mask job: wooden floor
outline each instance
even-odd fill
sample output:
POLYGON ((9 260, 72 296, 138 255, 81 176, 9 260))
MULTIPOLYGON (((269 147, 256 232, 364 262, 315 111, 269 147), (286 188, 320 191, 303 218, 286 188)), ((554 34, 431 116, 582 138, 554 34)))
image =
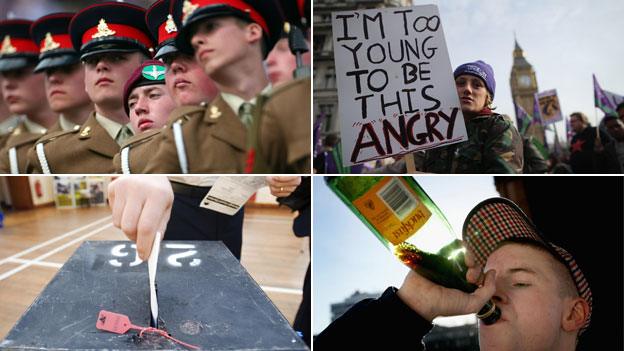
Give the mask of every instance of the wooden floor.
MULTIPOLYGON (((104 207, 64 210, 58 210, 53 207, 43 207, 35 210, 5 213, 4 228, 0 229, 0 341, 4 338, 20 317, 81 243, 86 240, 126 240, 125 236, 113 226, 109 208, 104 207)), ((243 233, 242 264, 267 294, 286 318, 292 323, 301 299, 301 288, 309 260, 309 240, 295 237, 292 233, 292 214, 285 209, 247 207, 245 214, 243 233)))

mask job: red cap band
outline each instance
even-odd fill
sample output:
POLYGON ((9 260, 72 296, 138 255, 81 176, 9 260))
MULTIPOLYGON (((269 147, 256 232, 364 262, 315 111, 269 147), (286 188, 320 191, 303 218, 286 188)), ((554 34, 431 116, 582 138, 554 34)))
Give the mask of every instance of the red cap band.
MULTIPOLYGON (((128 38, 136 40, 143 44, 146 48, 150 48, 152 44, 151 40, 146 34, 139 30, 133 27, 127 25, 112 23, 105 23, 108 29, 115 33, 107 36, 102 35, 105 39, 107 37, 114 38, 128 38)), ((97 25, 91 28, 84 33, 82 37, 82 43, 83 45, 94 39, 93 36, 101 32, 97 25)))
POLYGON ((52 36, 51 34, 52 42, 45 43, 50 40, 45 38, 40 42, 39 49, 40 53, 46 52, 50 50, 63 49, 74 49, 72 44, 70 34, 57 34, 52 36))
POLYGON ((297 5, 300 17, 304 17, 305 13, 305 9, 304 8, 305 4, 305 0, 297 0, 297 5))
POLYGON ((35 43, 32 40, 20 38, 12 38, 9 36, 5 36, 3 41, 0 44, 0 55, 9 54, 17 54, 28 53, 39 54, 39 49, 35 43), (7 41, 6 37, 9 37, 9 41, 7 41))
POLYGON ((158 33, 158 44, 160 44, 165 41, 169 39, 174 38, 177 36, 178 32, 177 27, 175 27, 175 23, 167 21, 165 21, 159 26, 158 33))
POLYGON ((193 1, 189 1, 194 5, 198 5, 201 7, 211 5, 226 5, 236 9, 240 10, 249 14, 251 19, 255 22, 261 26, 266 33, 271 34, 265 21, 263 17, 252 7, 245 2, 241 0, 197 0, 193 1))

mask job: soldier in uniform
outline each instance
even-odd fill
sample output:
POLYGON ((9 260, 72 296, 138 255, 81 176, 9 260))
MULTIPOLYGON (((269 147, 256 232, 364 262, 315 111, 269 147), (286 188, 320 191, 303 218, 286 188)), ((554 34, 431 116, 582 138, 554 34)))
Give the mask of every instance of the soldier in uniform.
POLYGON ((142 172, 147 162, 153 153, 152 143, 158 140, 158 134, 167 121, 168 116, 176 106, 165 84, 165 65, 160 61, 150 59, 137 68, 124 86, 124 108, 130 119, 135 135, 127 140, 121 147, 121 151, 113 159, 114 166, 116 171, 125 174, 142 172))
POLYGON ((69 24, 75 13, 58 13, 45 16, 34 22, 30 30, 32 38, 40 47, 39 62, 34 71, 36 73, 45 72, 45 83, 46 93, 49 105, 53 111, 60 114, 57 123, 48 132, 71 130, 84 123, 93 109, 93 105, 85 90, 84 79, 84 69, 80 62, 78 53, 72 46, 68 30, 69 24))
MULTIPOLYGON (((177 106, 188 105, 197 106, 211 102, 218 92, 216 86, 196 62, 193 57, 179 52, 175 46, 175 37, 177 33, 177 27, 170 13, 170 0, 158 0, 146 12, 145 21, 153 37, 157 38, 158 44, 154 58, 162 60, 166 64, 165 79, 166 85, 177 106)), ((159 147, 161 130, 153 129, 147 132, 129 139, 126 144, 122 146, 121 151, 114 159, 115 170, 125 173, 138 173, 143 172, 146 164, 153 154, 153 150, 159 147), (131 148, 135 149, 130 153, 131 148)), ((162 111, 153 111, 161 116, 165 113, 169 114, 172 110, 168 108, 162 111)), ((126 97, 123 102, 128 103, 126 97)))
POLYGON ((26 173, 27 152, 38 139, 56 122, 57 116, 50 109, 46 101, 43 76, 32 71, 38 60, 39 48, 31 39, 29 31, 32 21, 15 19, 0 21, 0 37, 2 41, 0 48, 0 73, 2 81, 1 90, 10 112, 14 114, 22 114, 26 116, 12 132, 0 154, 0 173, 26 173))
MULTIPOLYGON (((260 98, 261 111, 253 126, 251 139, 254 143, 252 147, 255 153, 254 172, 263 173, 271 172, 286 173, 309 173, 311 169, 310 147, 311 141, 309 128, 300 128, 304 125, 310 125, 310 100, 305 98, 311 95, 311 82, 309 78, 309 67, 298 67, 296 63, 291 74, 296 79, 285 82, 280 82, 280 86, 267 95, 260 98), (299 101, 296 105, 290 101, 299 101)), ((299 37, 295 35, 299 28, 304 29, 309 26, 310 6, 308 1, 281 0, 280 2, 289 24, 284 26, 284 31, 288 36, 288 42, 292 51, 300 56, 297 60, 304 62, 309 54, 309 49, 304 36, 299 37)), ((267 59, 268 73, 276 72, 271 67, 271 53, 267 59)), ((290 54, 290 62, 296 62, 294 54, 290 54)))
POLYGON ((146 11, 146 23, 153 37, 157 38, 158 46, 154 58, 164 61, 166 68, 165 76, 166 84, 177 106, 208 104, 218 95, 218 89, 212 79, 204 73, 203 69, 195 60, 193 56, 180 52, 175 45, 175 40, 178 30, 170 11, 170 0, 158 0, 146 11))
POLYGON ((135 68, 151 56, 150 50, 154 44, 144 23, 145 9, 126 3, 115 3, 109 2, 89 6, 75 15, 70 24, 69 30, 73 47, 80 52, 80 57, 85 68, 85 88, 95 108, 85 123, 77 130, 58 132, 42 138, 42 169, 36 170, 57 173, 114 173, 113 160, 115 154, 119 152, 121 146, 133 133, 123 106, 123 86, 135 68))
MULTIPOLYGON (((69 131, 80 127, 86 120, 93 109, 93 105, 85 90, 84 79, 84 69, 80 62, 78 53, 72 46, 68 30, 69 24, 75 13, 55 13, 40 18, 31 25, 30 33, 34 42, 39 44, 40 49, 39 62, 34 71, 36 73, 45 72, 45 89, 48 102, 52 110, 59 115, 58 121, 47 131, 46 135, 62 131, 69 131)), ((29 149, 27 170, 30 174, 36 168, 41 169, 39 160, 37 156, 37 150, 42 148, 44 144, 36 143, 34 148, 29 149)))
POLYGON ((301 63, 309 68, 311 60, 311 53, 309 50, 309 24, 308 20, 309 14, 306 15, 305 10, 309 8, 309 3, 301 1, 280 0, 281 7, 287 21, 284 25, 284 29, 282 32, 282 36, 278 41, 267 57, 266 62, 267 71, 269 79, 274 86, 284 83, 292 81, 297 68, 297 58, 291 50, 289 41, 289 37, 291 30, 295 26, 305 32, 303 37, 307 50, 300 53, 301 63))
POLYGON ((492 67, 482 61, 477 61, 461 65, 454 71, 454 76, 468 135, 468 141, 458 144, 449 145, 426 151, 422 165, 418 170, 434 173, 522 173, 523 167, 523 144, 521 136, 511 121, 503 116, 492 111, 492 103, 494 96, 496 84, 492 67))
MULTIPOLYGON (((168 128, 163 131, 163 140, 155 157, 148 165, 147 172, 172 172, 240 173, 254 170, 255 155, 251 138, 255 133, 248 133, 260 111, 255 105, 261 93, 269 95, 271 87, 262 62, 279 37, 283 23, 277 3, 273 0, 257 1, 222 0, 217 2, 201 0, 189 1, 175 1, 173 9, 174 20, 182 22, 176 40, 176 49, 189 54, 194 53, 195 58, 205 71, 215 82, 221 93, 208 107, 179 108, 172 115, 168 128)), ((289 105, 302 106, 311 99, 309 95, 288 101, 289 105)), ((297 127, 309 131, 309 123, 297 127)), ((309 115, 309 109, 300 108, 309 115)))

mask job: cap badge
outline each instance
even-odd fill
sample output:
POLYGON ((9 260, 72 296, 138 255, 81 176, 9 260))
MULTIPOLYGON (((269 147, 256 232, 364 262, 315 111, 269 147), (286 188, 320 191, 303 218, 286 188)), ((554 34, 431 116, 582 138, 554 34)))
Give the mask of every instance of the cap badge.
POLYGON ((167 33, 177 32, 178 30, 171 14, 170 13, 167 17, 167 19, 165 29, 167 33))
POLYGON ((102 17, 102 20, 101 18, 97 27, 97 33, 93 34, 92 37, 93 39, 103 37, 114 35, 116 32, 110 29, 104 19, 102 17))
POLYGON ((50 32, 47 32, 45 38, 44 42, 44 46, 40 51, 41 53, 56 49, 60 47, 60 43, 56 42, 53 38, 50 32))
POLYGON ((17 50, 13 45, 12 46, 11 40, 9 35, 5 35, 4 39, 3 40, 2 45, 0 49, 0 55, 5 54, 12 54, 18 51, 17 50))
POLYGON ((190 0, 185 0, 183 4, 183 8, 182 10, 183 14, 182 18, 182 22, 185 23, 189 16, 198 8, 198 4, 193 4, 190 0))

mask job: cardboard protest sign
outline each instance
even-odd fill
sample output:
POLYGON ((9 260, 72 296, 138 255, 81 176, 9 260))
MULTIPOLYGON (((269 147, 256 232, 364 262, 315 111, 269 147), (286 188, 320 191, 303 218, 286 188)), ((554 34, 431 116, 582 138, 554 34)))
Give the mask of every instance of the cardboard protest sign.
POLYGON ((453 76, 438 8, 434 5, 336 12, 332 13, 333 40, 341 123, 341 136, 344 165, 351 165, 467 140, 467 135, 453 76))
POLYGON ((544 125, 551 124, 563 120, 563 116, 561 110, 556 90, 550 90, 536 94, 536 98, 538 99, 540 115, 544 125))

